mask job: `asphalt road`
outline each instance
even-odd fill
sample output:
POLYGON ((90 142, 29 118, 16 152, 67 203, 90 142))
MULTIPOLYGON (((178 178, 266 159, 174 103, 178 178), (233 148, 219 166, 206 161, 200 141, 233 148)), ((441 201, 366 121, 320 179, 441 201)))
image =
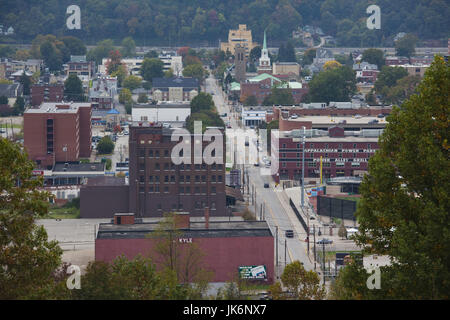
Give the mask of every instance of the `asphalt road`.
MULTIPOLYGON (((261 205, 264 205, 264 217, 277 240, 278 264, 280 273, 285 264, 297 260, 303 263, 306 270, 314 270, 314 264, 310 262, 307 253, 307 246, 305 241, 306 233, 301 226, 297 219, 286 205, 286 203, 282 203, 276 193, 282 190, 275 190, 275 185, 270 175, 261 175, 260 171, 261 167, 254 167, 253 164, 245 164, 245 169, 248 174, 250 183, 249 186, 250 192, 255 189, 256 195, 256 210, 253 202, 249 207, 255 212, 258 219, 259 219, 261 205), (286 238, 285 233, 286 230, 294 230, 294 238, 286 238), (270 188, 264 188, 264 183, 269 183, 270 188)), ((227 113, 227 117, 225 120, 230 122, 232 129, 236 129, 241 126, 236 114, 232 114, 229 105, 225 103, 225 99, 220 88, 217 84, 216 79, 212 76, 206 79, 205 89, 207 93, 214 93, 213 97, 217 110, 219 114, 227 113)), ((246 155, 240 151, 239 156, 241 161, 248 160, 248 158, 242 159, 246 155)), ((249 198, 254 198, 251 194, 249 198)))

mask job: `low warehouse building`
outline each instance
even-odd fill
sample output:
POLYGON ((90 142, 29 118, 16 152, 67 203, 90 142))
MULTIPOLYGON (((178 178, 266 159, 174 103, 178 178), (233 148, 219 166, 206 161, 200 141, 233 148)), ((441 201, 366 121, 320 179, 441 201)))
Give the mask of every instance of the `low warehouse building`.
MULTIPOLYGON (((196 244, 203 254, 202 268, 214 271, 212 282, 224 282, 234 280, 238 274, 239 270, 251 268, 259 270, 258 274, 253 277, 269 284, 274 282, 274 237, 265 221, 209 221, 209 210, 205 209, 206 221, 195 222, 190 220, 189 213, 178 213, 175 217, 179 221, 178 228, 181 234, 176 241, 180 251, 191 244, 196 244)), ((134 219, 134 214, 115 214, 113 222, 100 224, 95 242, 95 260, 109 262, 122 255, 132 259, 139 254, 153 258, 156 262, 157 254, 154 250, 159 239, 150 235, 159 227, 158 222, 144 223, 134 219)))

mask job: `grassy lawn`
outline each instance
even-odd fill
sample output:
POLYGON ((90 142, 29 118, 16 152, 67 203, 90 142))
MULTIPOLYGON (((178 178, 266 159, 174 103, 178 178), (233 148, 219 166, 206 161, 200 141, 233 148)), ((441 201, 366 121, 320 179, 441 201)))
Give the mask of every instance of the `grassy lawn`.
POLYGON ((75 219, 79 218, 80 213, 79 209, 78 209, 74 207, 67 208, 61 207, 63 208, 52 207, 54 208, 49 208, 49 212, 45 217, 44 215, 43 219, 75 219))
POLYGON ((359 202, 361 198, 360 197, 346 196, 339 196, 335 198, 346 200, 354 201, 358 203, 359 202))

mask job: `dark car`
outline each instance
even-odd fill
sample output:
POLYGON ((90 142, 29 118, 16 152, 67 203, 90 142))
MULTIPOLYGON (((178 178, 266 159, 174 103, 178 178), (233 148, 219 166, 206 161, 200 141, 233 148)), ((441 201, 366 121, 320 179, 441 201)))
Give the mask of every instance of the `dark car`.
POLYGON ((264 188, 269 188, 269 183, 264 183, 264 188))
POLYGON ((384 118, 384 114, 378 114, 377 117, 380 118, 384 118))
POLYGON ((331 240, 327 239, 323 238, 325 239, 322 239, 318 241, 317 240, 317 244, 331 244, 334 242, 331 240))
POLYGON ((294 237, 294 233, 293 230, 286 230, 285 232, 285 236, 288 238, 292 238, 294 237))

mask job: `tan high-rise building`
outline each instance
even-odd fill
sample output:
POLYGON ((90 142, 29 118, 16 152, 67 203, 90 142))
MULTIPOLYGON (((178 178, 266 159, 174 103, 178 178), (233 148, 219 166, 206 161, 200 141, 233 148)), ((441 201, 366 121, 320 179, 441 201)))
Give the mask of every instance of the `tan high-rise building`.
POLYGON ((258 45, 258 44, 252 41, 252 37, 251 30, 248 30, 246 24, 240 24, 238 30, 229 30, 228 42, 221 43, 221 50, 225 52, 228 50, 234 55, 235 53, 235 49, 237 44, 245 48, 247 58, 252 49, 258 45))

